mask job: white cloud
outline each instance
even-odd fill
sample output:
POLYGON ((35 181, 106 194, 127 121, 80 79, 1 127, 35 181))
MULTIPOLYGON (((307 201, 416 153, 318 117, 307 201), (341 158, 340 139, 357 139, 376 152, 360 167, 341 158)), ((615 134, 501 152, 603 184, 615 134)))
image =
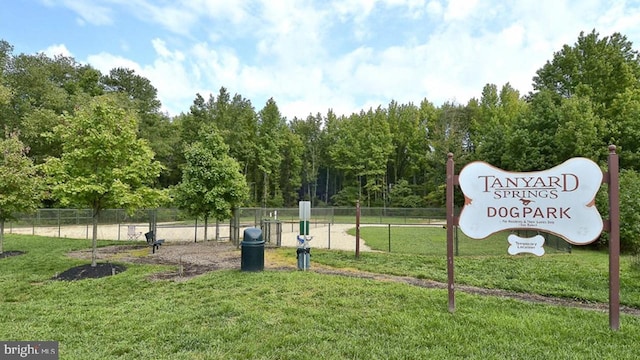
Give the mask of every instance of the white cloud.
MULTIPOLYGON (((88 23, 94 25, 109 25, 113 23, 113 14, 110 8, 98 4, 80 0, 62 0, 61 5, 70 9, 79 15, 79 24, 88 23)), ((51 0, 48 0, 43 3, 49 7, 57 5, 55 1, 51 0)))
POLYGON ((444 17, 446 21, 455 20, 463 20, 469 16, 469 15, 474 13, 478 0, 449 0, 445 12, 444 17))
POLYGON ((434 17, 439 17, 443 14, 443 10, 442 5, 439 1, 435 0, 428 2, 426 9, 427 14, 434 17))
POLYGON ((275 99, 283 115, 302 117, 333 108, 339 115, 388 104, 392 100, 418 103, 425 98, 437 105, 452 100, 464 103, 472 97, 479 97, 484 85, 489 82, 500 86, 507 82, 524 94, 531 90, 532 76, 564 44, 574 44, 581 29, 587 32, 596 27, 603 36, 619 31, 639 37, 640 9, 630 10, 628 4, 621 2, 608 6, 600 1, 523 0, 513 4, 499 1, 429 0, 337 0, 327 4, 322 1, 285 1, 249 0, 227 1, 198 0, 151 4, 145 0, 111 0, 135 10, 136 16, 160 25, 171 33, 159 32, 148 39, 154 50, 153 60, 138 60, 130 50, 127 57, 107 52, 89 56, 87 60, 104 73, 117 66, 127 67, 146 77, 158 88, 160 101, 171 114, 187 111, 196 93, 215 94, 222 86, 251 100, 258 111, 271 96, 275 99), (393 21, 401 23, 402 32, 386 34, 382 24, 396 25, 393 21), (380 34, 386 42, 377 41, 380 34))
POLYGON ((127 68, 133 70, 139 74, 141 69, 140 65, 134 61, 121 56, 111 54, 105 52, 101 52, 101 53, 89 55, 86 60, 86 63, 91 64, 91 66, 99 70, 103 74, 109 74, 110 70, 118 67, 127 68))
POLYGON ((60 55, 67 57, 73 57, 72 53, 68 50, 65 44, 56 44, 48 47, 44 50, 40 51, 43 53, 48 56, 48 57, 53 58, 60 55))

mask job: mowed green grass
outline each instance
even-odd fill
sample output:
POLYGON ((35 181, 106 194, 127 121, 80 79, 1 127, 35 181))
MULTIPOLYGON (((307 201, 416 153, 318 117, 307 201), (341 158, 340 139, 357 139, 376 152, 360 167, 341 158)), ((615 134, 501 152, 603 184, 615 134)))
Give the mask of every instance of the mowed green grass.
MULTIPOLYGON (((447 250, 446 229, 441 226, 399 226, 394 224, 381 226, 361 225, 360 236, 372 249, 381 251, 428 255, 437 255, 446 256, 447 250)), ((507 254, 507 250, 509 245, 507 239, 509 232, 501 232, 480 240, 467 237, 463 232, 457 230, 457 241, 454 241, 456 254, 466 256, 499 255, 507 254)), ((545 244, 545 253, 565 252, 557 250, 556 243, 545 244)), ((355 236, 355 228, 347 230, 349 234, 355 236)))
MULTIPOLYGON (((168 269, 164 266, 126 264, 129 270, 112 277, 71 282, 52 281, 54 275, 86 261, 68 258, 67 251, 89 247, 89 241, 7 235, 4 251, 21 250, 27 254, 0 259, 0 340, 55 340, 60 342, 60 359, 458 359, 636 359, 639 350, 640 318, 622 315, 620 332, 608 329, 608 313, 527 303, 508 299, 457 293, 455 314, 447 311, 447 290, 426 289, 406 284, 298 271, 268 271, 249 273, 233 270, 217 271, 183 282, 149 280, 149 275, 168 269)), ((434 257, 399 254, 363 254, 358 260, 349 252, 313 250, 312 267, 322 264, 386 272, 398 265, 397 273, 411 272, 419 277, 442 276, 443 267, 434 257)), ((546 265, 531 267, 537 274, 564 270, 564 264, 556 269, 553 258, 546 265)), ((495 274, 494 263, 478 262, 474 273, 495 274)), ((294 249, 279 249, 267 254, 295 261, 294 249)), ((574 291, 580 295, 583 287, 576 282, 574 291)), ((584 267, 597 261, 588 257, 584 267)), ((561 255, 581 259, 582 254, 561 255)), ((500 287, 503 280, 493 281, 500 287)))

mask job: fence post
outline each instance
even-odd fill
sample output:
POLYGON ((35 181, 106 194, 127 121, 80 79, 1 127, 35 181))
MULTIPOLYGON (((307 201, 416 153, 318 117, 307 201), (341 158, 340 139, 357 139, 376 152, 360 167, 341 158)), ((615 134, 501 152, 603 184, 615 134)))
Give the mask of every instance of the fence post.
POLYGON ((391 252, 391 225, 389 222, 388 227, 388 248, 390 254, 391 252))
POLYGON ((355 253, 355 257, 359 259, 359 255, 360 249, 359 250, 360 235, 360 214, 361 216, 360 202, 358 199, 356 202, 356 234, 355 253))
POLYGON ((328 248, 330 251, 331 247, 331 223, 328 223, 328 248))

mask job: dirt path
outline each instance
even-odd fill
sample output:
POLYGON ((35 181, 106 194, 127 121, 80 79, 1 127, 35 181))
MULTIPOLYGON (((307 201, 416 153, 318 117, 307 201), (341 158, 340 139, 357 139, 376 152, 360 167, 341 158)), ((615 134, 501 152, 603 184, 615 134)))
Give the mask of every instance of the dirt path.
MULTIPOLYGON (((313 248, 348 250, 355 250, 356 241, 354 236, 347 234, 347 230, 354 228, 355 224, 341 224, 313 223, 310 227, 310 235, 312 239, 309 244, 313 248)), ((11 228, 7 229, 7 233, 16 234, 21 234, 80 239, 90 239, 92 229, 87 225, 80 225, 76 226, 46 227, 33 227, 11 228)), ((166 244, 175 244, 199 242, 204 242, 204 227, 184 226, 179 226, 175 224, 159 223, 157 229, 157 239, 165 239, 166 244)), ((150 229, 147 224, 124 224, 120 225, 98 225, 98 239, 105 240, 139 240, 142 244, 144 241, 144 233, 150 229)), ((297 224, 287 223, 282 223, 281 246, 290 247, 297 247, 297 236, 299 230, 297 224)), ((217 234, 219 238, 229 239, 229 225, 221 224, 216 228, 215 224, 209 226, 207 232, 207 239, 215 239, 217 234)), ((366 251, 372 250, 360 238, 360 251, 366 251)), ((246 228, 240 228, 240 235, 241 239, 246 228)))

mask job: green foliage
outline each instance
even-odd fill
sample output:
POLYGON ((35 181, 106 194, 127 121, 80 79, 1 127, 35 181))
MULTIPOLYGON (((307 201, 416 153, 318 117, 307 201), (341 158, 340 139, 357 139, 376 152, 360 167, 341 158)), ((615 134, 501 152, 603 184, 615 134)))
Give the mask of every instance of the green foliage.
POLYGON ((415 194, 410 186, 406 180, 402 179, 392 187, 389 194, 391 207, 412 208, 416 208, 421 207, 424 205, 422 200, 419 196, 415 194))
MULTIPOLYGON (((294 118, 290 124, 291 131, 299 138, 300 145, 302 148, 299 156, 301 160, 301 178, 303 198, 312 199, 313 195, 317 194, 318 176, 322 157, 322 148, 323 144, 321 138, 323 133, 322 128, 323 118, 319 113, 315 116, 310 115, 304 120, 294 118)), ((316 204, 312 202, 312 207, 316 204)))
POLYGON ((362 198, 363 190, 368 204, 384 198, 386 194, 386 168, 387 160, 392 152, 393 148, 389 124, 386 120, 386 111, 379 107, 375 111, 371 109, 367 112, 362 111, 358 114, 353 114, 348 118, 341 118, 329 124, 330 138, 332 145, 329 149, 329 154, 333 163, 339 169, 344 171, 349 178, 356 181, 359 187, 357 197, 347 201, 354 201, 362 198))
POLYGON ((42 195, 42 179, 36 168, 31 160, 27 155, 28 150, 20 140, 17 133, 9 133, 6 138, 0 141, 0 255, 3 251, 3 246, 4 226, 5 220, 13 218, 16 213, 27 213, 36 210, 40 203, 42 195))
POLYGON ((179 208, 186 210, 191 216, 202 216, 206 219, 211 216, 218 220, 230 219, 232 210, 242 204, 248 197, 248 188, 245 180, 241 173, 239 163, 228 155, 228 147, 217 133, 210 131, 203 142, 198 141, 188 146, 185 150, 186 163, 183 169, 182 181, 174 189, 175 201, 179 208))
MULTIPOLYGON (((640 174, 632 170, 622 170, 619 177, 620 187, 620 241, 621 251, 625 253, 640 253, 640 206, 637 200, 640 196, 640 174)), ((601 214, 605 219, 609 217, 609 207, 608 186, 603 185, 597 195, 596 200, 596 206, 601 214)), ((604 247, 608 245, 609 238, 608 233, 603 232, 599 244, 604 247)))
POLYGON ((553 59, 538 70, 533 80, 534 90, 540 91, 547 90, 557 95, 557 99, 562 98, 569 98, 577 94, 581 93, 590 97, 596 106, 595 113, 599 116, 604 117, 606 110, 616 96, 630 88, 638 88, 640 76, 640 63, 637 51, 633 50, 631 42, 624 36, 619 33, 614 33, 610 36, 600 37, 599 33, 594 30, 587 34, 581 32, 574 46, 564 45, 562 49, 554 54, 553 59))
POLYGON ((285 129, 283 135, 283 145, 281 149, 282 161, 280 165, 279 184, 280 191, 276 195, 280 194, 281 202, 279 206, 292 206, 297 205, 298 195, 298 191, 302 184, 301 176, 303 164, 303 157, 304 147, 301 138, 291 130, 285 129))
POLYGON ((629 170, 623 170, 620 174, 620 232, 621 250, 628 252, 635 253, 640 252, 640 204, 638 200, 640 197, 640 173, 629 170))
POLYGON ((17 133, 9 133, 5 139, 0 141, 0 220, 5 220, 13 218, 13 215, 18 212, 29 212, 38 208, 41 195, 41 177, 30 158, 27 156, 28 150, 20 140, 17 133))
POLYGON ((350 207, 355 206, 356 201, 358 198, 359 189, 355 186, 348 186, 342 188, 337 194, 333 195, 331 199, 334 206, 348 206, 350 207))
POLYGON ((261 206, 295 204, 300 198, 323 201, 330 205, 352 205, 357 198, 365 205, 400 206, 441 205, 447 155, 453 152, 457 172, 470 161, 482 160, 509 171, 529 171, 547 169, 575 156, 587 157, 601 164, 606 160, 606 146, 612 143, 618 146, 621 168, 638 170, 640 162, 640 89, 640 57, 626 37, 618 33, 603 37, 594 30, 580 33, 575 43, 562 46, 536 73, 533 92, 523 97, 508 82, 501 87, 489 83, 483 87, 480 99, 472 99, 466 104, 446 103, 436 108, 426 97, 418 104, 401 104, 393 100, 384 108, 380 106, 338 117, 332 110, 288 122, 282 116, 274 99, 269 99, 263 108, 256 112, 249 100, 224 88, 206 98, 197 93, 190 110, 171 119, 161 112, 156 90, 149 80, 128 69, 117 67, 104 76, 97 70, 64 56, 50 58, 45 55, 12 55, 13 48, 5 41, 0 41, 0 127, 18 130, 33 162, 40 165, 47 157, 61 158, 63 150, 62 139, 42 134, 60 125, 62 120, 97 97, 106 94, 118 95, 118 107, 135 113, 137 118, 136 137, 144 139, 164 167, 155 184, 166 189, 182 179, 183 150, 194 141, 203 141, 207 133, 214 128, 229 147, 228 154, 239 163, 241 173, 250 187, 248 203, 261 206), (414 194, 391 195, 390 184, 409 183, 414 194))
POLYGON ((50 136, 62 144, 62 152, 60 157, 47 159, 43 167, 50 180, 51 196, 59 201, 62 206, 90 207, 93 211, 93 233, 92 237, 93 251, 92 265, 96 266, 97 221, 101 210, 107 208, 123 208, 130 212, 142 208, 159 206, 166 198, 164 192, 151 187, 162 169, 161 164, 153 160, 153 153, 145 141, 137 138, 137 129, 138 119, 135 112, 118 107, 118 97, 104 95, 93 99, 87 104, 80 107, 72 114, 66 114, 62 117, 60 125, 56 126, 50 136))
POLYGON ((146 141, 136 138, 137 118, 136 113, 118 107, 112 96, 95 97, 90 103, 81 107, 73 114, 64 115, 61 125, 55 127, 50 136, 61 141, 63 145, 62 154, 59 158, 48 158, 44 168, 52 181, 52 196, 64 206, 90 206, 96 215, 100 210, 108 207, 132 210, 140 208, 158 206, 163 199, 162 193, 150 187, 158 176, 162 166, 153 159, 153 154, 146 141))
POLYGON ((608 127, 611 135, 611 143, 617 145, 617 151, 620 156, 620 167, 624 169, 632 169, 640 172, 640 143, 638 140, 640 137, 640 89, 629 89, 617 95, 611 106, 611 120, 608 127))

